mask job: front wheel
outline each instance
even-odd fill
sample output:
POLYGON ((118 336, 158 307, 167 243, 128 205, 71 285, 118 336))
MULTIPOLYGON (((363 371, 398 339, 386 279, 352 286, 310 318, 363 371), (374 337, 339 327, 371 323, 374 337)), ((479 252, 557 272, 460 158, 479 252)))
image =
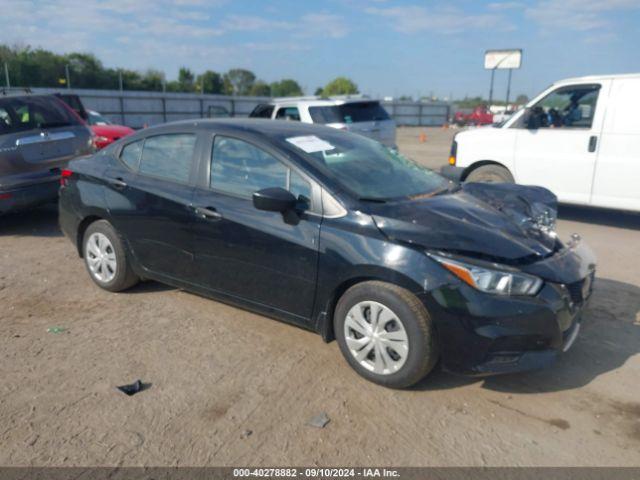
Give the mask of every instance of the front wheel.
POLYGON ((84 233, 83 242, 83 255, 87 269, 93 281, 103 289, 114 292, 122 291, 138 283, 139 279, 132 270, 127 258, 122 241, 110 223, 104 220, 100 220, 91 224, 84 233))
POLYGON ((471 171, 465 180, 469 182, 498 183, 514 183, 514 179, 511 173, 505 168, 499 165, 492 164, 481 166, 471 171))
POLYGON ((370 281, 357 284, 346 291, 337 304, 334 317, 334 326, 336 337, 342 353, 349 364, 362 376, 376 383, 392 388, 405 388, 415 384, 423 378, 432 370, 438 359, 438 351, 431 319, 426 309, 417 297, 407 290, 392 284, 378 281, 370 281))

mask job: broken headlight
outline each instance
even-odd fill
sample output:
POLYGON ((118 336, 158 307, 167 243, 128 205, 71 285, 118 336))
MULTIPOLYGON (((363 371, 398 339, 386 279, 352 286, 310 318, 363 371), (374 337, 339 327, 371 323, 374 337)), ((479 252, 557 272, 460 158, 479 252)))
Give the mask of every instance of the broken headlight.
POLYGON ((542 286, 543 282, 540 278, 494 264, 490 266, 484 266, 440 255, 429 253, 430 257, 439 263, 445 268, 469 285, 483 292, 500 295, 526 295, 531 296, 537 294, 542 286))

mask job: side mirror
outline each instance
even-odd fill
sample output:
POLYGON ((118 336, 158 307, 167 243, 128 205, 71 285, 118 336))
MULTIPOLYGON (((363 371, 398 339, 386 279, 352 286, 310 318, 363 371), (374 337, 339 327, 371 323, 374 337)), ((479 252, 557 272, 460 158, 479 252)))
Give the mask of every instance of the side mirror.
POLYGON ((281 212, 283 213, 294 208, 297 202, 296 198, 292 193, 285 189, 280 187, 274 187, 272 188, 266 188, 253 193, 252 199, 254 207, 260 210, 277 212, 281 212))

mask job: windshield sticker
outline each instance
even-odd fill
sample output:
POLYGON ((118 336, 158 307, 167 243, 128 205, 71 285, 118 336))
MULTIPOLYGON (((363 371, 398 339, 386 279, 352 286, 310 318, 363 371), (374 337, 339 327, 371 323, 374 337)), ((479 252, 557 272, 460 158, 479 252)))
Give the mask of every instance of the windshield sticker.
POLYGON ((314 135, 305 136, 291 137, 285 140, 307 153, 311 153, 330 150, 334 149, 335 147, 329 143, 321 139, 314 135))

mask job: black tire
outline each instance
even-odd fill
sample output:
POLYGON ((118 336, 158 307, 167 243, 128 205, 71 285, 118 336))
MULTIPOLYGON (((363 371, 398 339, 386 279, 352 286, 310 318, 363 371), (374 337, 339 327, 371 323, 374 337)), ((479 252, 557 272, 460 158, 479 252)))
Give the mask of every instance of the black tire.
POLYGON ((465 180, 469 182, 496 183, 514 183, 514 179, 509 170, 499 165, 492 164, 490 165, 483 165, 471 171, 465 180))
POLYGON ((88 226, 83 237, 83 255, 86 267, 90 277, 99 287, 112 292, 117 292, 125 290, 138 283, 140 279, 132 270, 129 262, 121 239, 115 230, 109 222, 105 220, 98 220, 88 226), (90 260, 88 249, 89 249, 88 240, 95 234, 103 234, 108 240, 112 248, 108 250, 115 254, 115 275, 107 281, 100 280, 92 271, 89 264, 90 260))
POLYGON ((403 288, 389 283, 378 281, 368 281, 356 285, 347 290, 339 300, 334 313, 334 332, 343 356, 355 371, 363 377, 375 383, 391 388, 406 388, 415 384, 429 374, 438 361, 439 352, 432 321, 425 307, 415 295, 403 288), (378 302, 391 310, 400 321, 405 330, 408 341, 408 353, 403 365, 396 371, 392 373, 379 374, 364 367, 352 354, 345 338, 345 321, 350 310, 361 302, 378 302))

